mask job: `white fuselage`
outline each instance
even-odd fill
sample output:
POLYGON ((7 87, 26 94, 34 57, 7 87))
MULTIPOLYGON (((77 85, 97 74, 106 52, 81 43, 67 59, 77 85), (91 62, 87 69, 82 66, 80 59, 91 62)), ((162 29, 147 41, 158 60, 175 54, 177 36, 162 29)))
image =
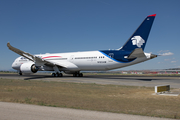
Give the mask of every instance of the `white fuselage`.
MULTIPOLYGON (((131 65, 145 61, 150 59, 151 54, 149 53, 145 53, 145 57, 136 58, 136 59, 131 62, 125 63, 119 62, 113 59, 113 56, 109 55, 109 56, 103 54, 99 51, 90 51, 86 52, 80 52, 64 53, 48 54, 44 54, 34 55, 51 62, 57 64, 64 64, 65 68, 59 68, 60 71, 102 71, 114 69, 123 67, 131 65)), ((35 63, 23 57, 19 57, 13 62, 12 67, 13 68, 20 71, 20 66, 25 63, 31 63, 35 64, 35 63)), ((44 71, 54 71, 53 67, 44 65, 39 65, 37 66, 41 66, 39 70, 44 71)), ((124 57, 126 57, 125 55, 124 57)))

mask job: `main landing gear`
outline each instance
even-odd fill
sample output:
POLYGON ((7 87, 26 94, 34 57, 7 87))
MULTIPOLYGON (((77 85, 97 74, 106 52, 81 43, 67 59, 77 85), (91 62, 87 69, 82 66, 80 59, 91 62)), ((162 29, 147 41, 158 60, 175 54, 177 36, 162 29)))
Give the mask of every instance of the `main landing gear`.
POLYGON ((73 77, 83 77, 83 74, 81 73, 77 73, 73 74, 73 77))
POLYGON ((60 73, 56 72, 58 73, 52 73, 52 76, 55 77, 63 77, 63 75, 64 74, 60 73))
MULTIPOLYGON (((58 73, 52 73, 52 76, 55 77, 63 77, 63 75, 64 74, 60 73, 56 72, 58 73)), ((83 77, 83 74, 81 73, 75 73, 74 72, 73 77, 83 77)))

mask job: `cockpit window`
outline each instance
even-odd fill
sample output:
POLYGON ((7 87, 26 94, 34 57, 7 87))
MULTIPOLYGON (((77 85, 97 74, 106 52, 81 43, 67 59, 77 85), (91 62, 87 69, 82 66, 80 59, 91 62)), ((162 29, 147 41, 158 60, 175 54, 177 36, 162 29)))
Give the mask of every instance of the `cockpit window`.
POLYGON ((28 59, 24 57, 20 57, 19 61, 28 61, 28 59))
POLYGON ((24 57, 19 58, 22 60, 24 59, 28 59, 24 57))

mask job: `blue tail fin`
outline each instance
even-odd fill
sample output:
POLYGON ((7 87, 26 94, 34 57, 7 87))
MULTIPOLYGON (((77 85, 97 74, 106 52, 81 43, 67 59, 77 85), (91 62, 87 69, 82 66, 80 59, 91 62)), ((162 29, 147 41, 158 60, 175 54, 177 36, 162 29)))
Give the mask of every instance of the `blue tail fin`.
POLYGON ((157 14, 155 14, 147 16, 143 22, 141 24, 132 35, 127 41, 124 45, 120 50, 131 51, 132 51, 137 48, 142 48, 143 51, 144 49, 149 35, 154 19, 156 15, 157 14))

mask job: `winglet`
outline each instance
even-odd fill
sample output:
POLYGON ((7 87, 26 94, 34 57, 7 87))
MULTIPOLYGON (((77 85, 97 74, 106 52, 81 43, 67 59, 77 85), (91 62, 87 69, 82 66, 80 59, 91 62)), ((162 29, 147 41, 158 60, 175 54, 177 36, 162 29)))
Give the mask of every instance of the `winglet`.
POLYGON ((10 47, 10 43, 8 41, 7 46, 9 49, 10 47))

